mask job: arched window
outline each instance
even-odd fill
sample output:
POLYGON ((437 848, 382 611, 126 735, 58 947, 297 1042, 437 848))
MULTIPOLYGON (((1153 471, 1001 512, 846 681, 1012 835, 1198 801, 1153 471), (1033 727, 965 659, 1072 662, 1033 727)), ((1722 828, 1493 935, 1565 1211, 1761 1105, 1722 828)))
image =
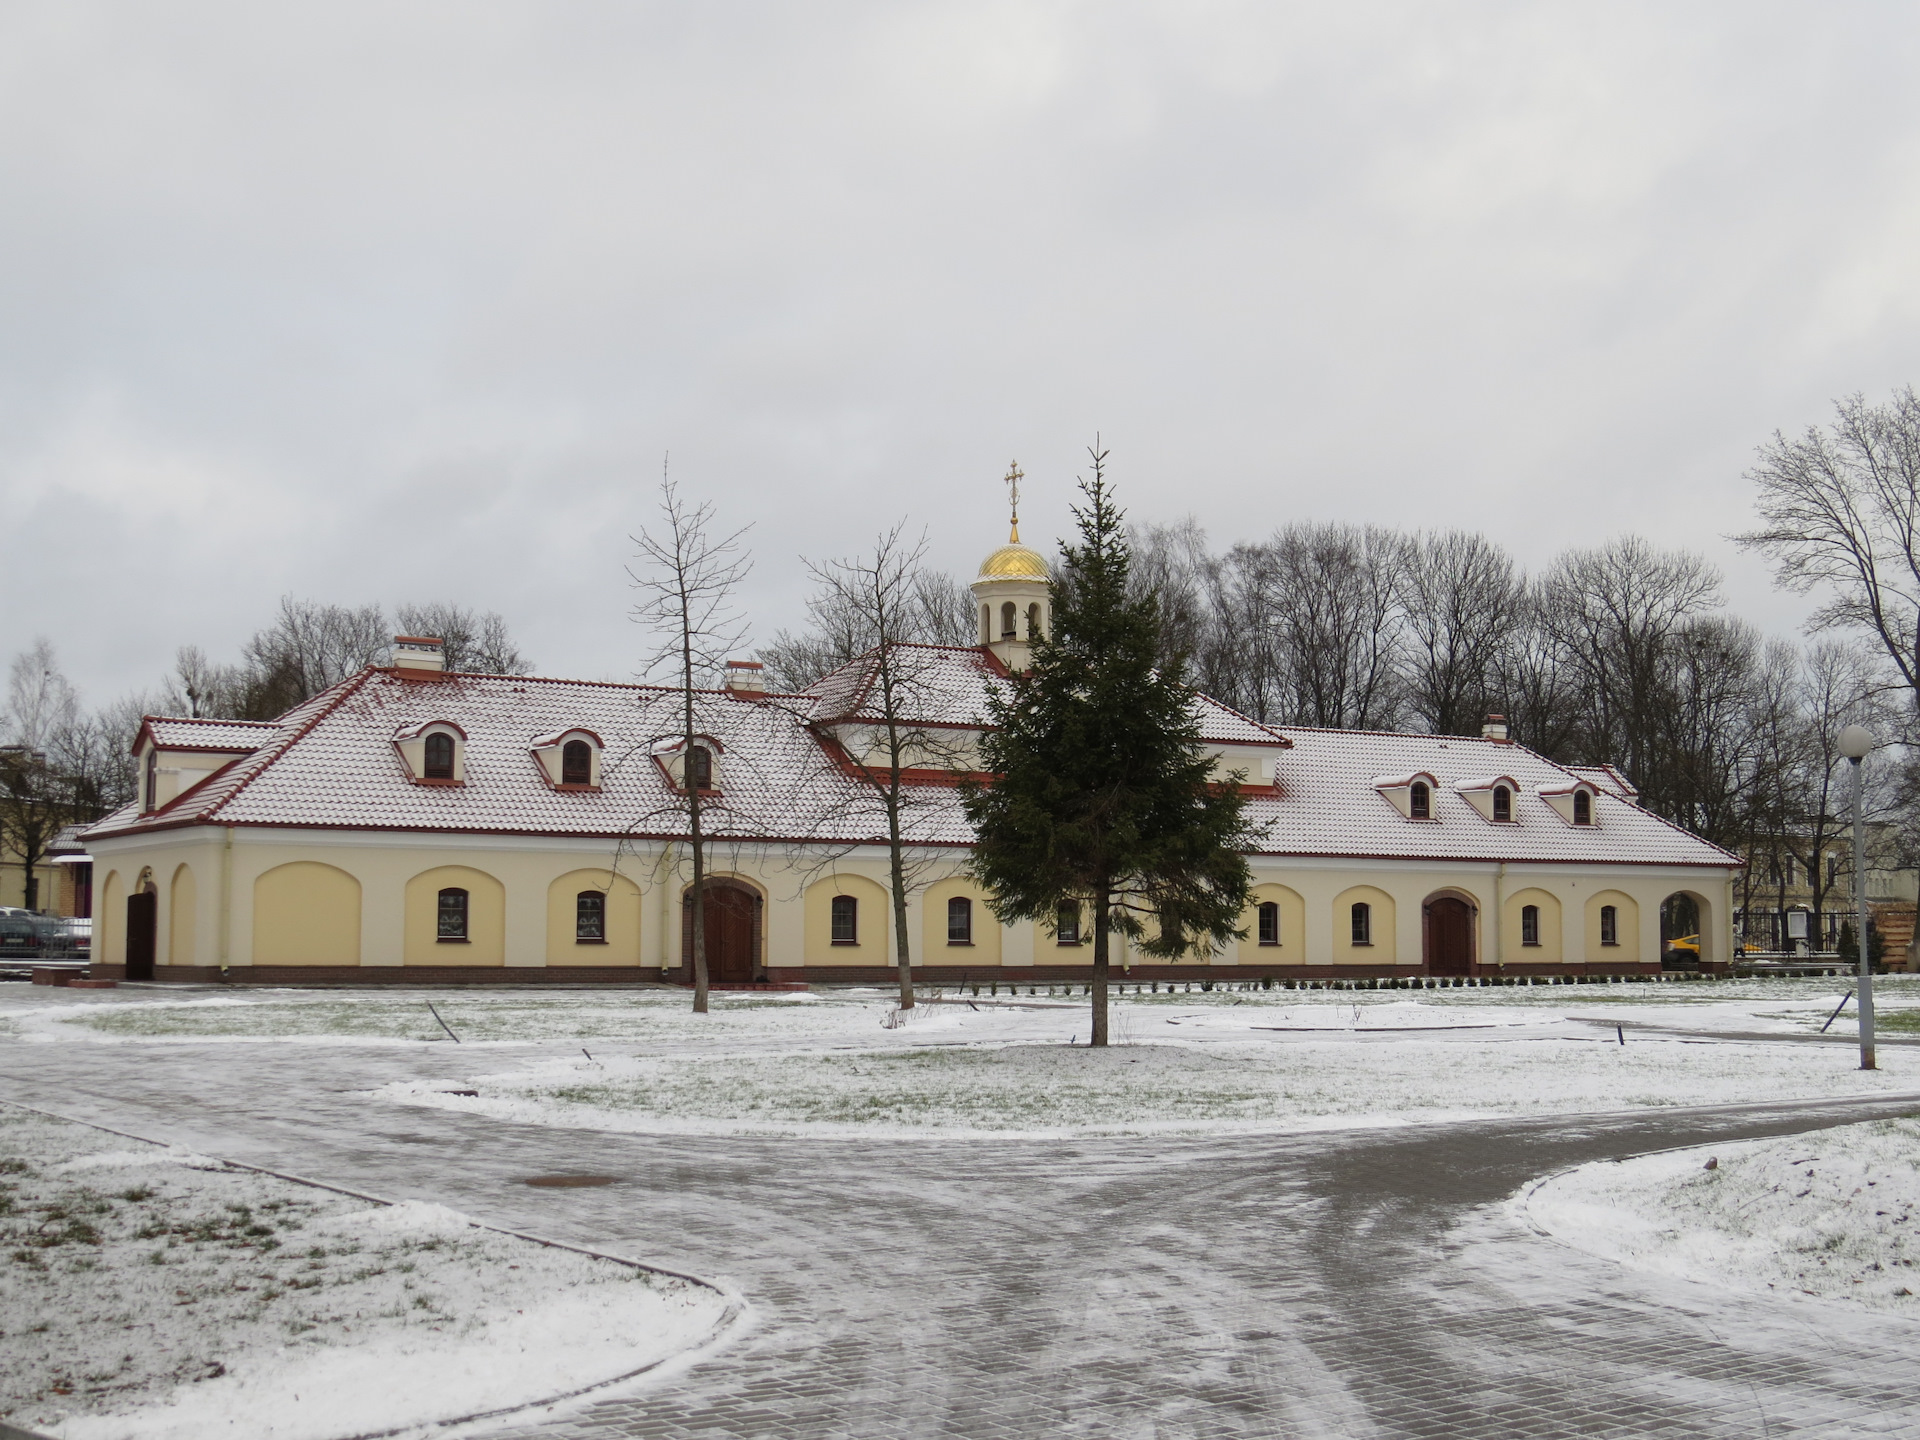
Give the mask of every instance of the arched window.
POLYGON ((687 769, 692 788, 703 790, 713 789, 712 754, 706 747, 697 744, 689 751, 687 769))
POLYGON ((1257 909, 1258 921, 1258 944, 1264 946, 1278 946, 1281 942, 1279 905, 1275 902, 1269 901, 1260 903, 1257 909))
POLYGON ((1618 946, 1618 908, 1610 904, 1600 908, 1600 945, 1608 947, 1618 946))
POLYGON ((972 901, 965 897, 952 897, 947 904, 947 943, 951 946, 966 946, 972 944, 973 907, 972 901))
POLYGON ((437 731, 427 735, 424 742, 424 774, 427 779, 454 779, 454 742, 451 735, 437 731))
POLYGON ((578 892, 576 899, 576 942, 605 942, 605 894, 597 889, 578 892))
POLYGON ((1429 819, 1431 814, 1431 789, 1424 781, 1415 781, 1410 788, 1409 799, 1409 812, 1412 819, 1429 819))
POLYGON ((1081 943, 1080 928, 1080 911, 1078 906, 1073 904, 1064 904, 1058 907, 1056 918, 1056 942, 1062 945, 1077 945, 1081 943))
POLYGON ((833 897, 831 904, 831 943, 835 945, 858 945, 857 931, 858 903, 856 897, 840 895, 833 897))
POLYGON ((991 626, 991 609, 990 605, 983 604, 981 608, 980 621, 980 643, 985 644, 990 643, 992 639, 991 626))
POLYGON ((144 808, 148 813, 157 808, 157 748, 149 748, 146 756, 144 781, 145 793, 144 808))
POLYGON ((1506 785, 1494 786, 1492 798, 1492 816, 1495 821, 1502 822, 1512 821, 1512 792, 1506 785))
POLYGON ((1521 942, 1523 946, 1536 947, 1540 945, 1540 911, 1538 906, 1529 904, 1522 907, 1521 914, 1521 942))
POLYGON ((1012 640, 1017 638, 1017 623, 1018 611, 1016 605, 1009 600, 1001 606, 1001 615, 1002 639, 1012 640))
POLYGON ((1351 905, 1351 943, 1355 946, 1371 946, 1371 906, 1364 901, 1351 905))
POLYGON ((1592 823, 1592 813, 1591 794, 1585 790, 1575 790, 1573 798, 1573 823, 1577 825, 1588 825, 1592 823))
POLYGON ((1027 612, 1027 636, 1029 640, 1036 640, 1042 637, 1041 612, 1041 606, 1036 602, 1029 605, 1027 612))
POLYGON ((585 740, 576 739, 567 741, 562 750, 562 783, 570 785, 587 785, 591 783, 592 773, 592 756, 591 747, 585 740))
POLYGON ((463 888, 447 888, 438 891, 436 939, 442 942, 463 942, 468 940, 469 893, 463 888))

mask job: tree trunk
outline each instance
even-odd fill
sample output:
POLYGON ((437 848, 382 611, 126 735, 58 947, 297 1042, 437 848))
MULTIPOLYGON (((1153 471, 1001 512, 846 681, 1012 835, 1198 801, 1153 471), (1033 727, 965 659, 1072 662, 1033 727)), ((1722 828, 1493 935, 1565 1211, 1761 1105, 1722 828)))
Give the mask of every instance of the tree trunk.
POLYGON ((900 989, 899 1009, 914 1009, 915 1003, 910 954, 908 911, 903 861, 898 834, 897 817, 894 822, 894 832, 891 857, 890 876, 898 962, 898 977, 900 989))
POLYGON ((1110 914, 1110 897, 1104 884, 1097 893, 1094 904, 1094 953, 1091 1007, 1091 1047, 1106 1047, 1109 1043, 1108 988, 1110 936, 1108 926, 1110 914))

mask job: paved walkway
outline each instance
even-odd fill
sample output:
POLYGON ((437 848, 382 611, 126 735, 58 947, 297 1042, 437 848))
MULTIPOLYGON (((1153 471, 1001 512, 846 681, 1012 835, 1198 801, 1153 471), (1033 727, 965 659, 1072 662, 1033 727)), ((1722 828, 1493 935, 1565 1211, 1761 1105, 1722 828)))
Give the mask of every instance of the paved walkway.
POLYGON ((519 1126, 445 1112, 371 1106, 354 1092, 397 1078, 461 1074, 456 1051, 394 1046, 0 1045, 4 1093, 66 1114, 398 1198, 435 1198, 492 1222, 636 1255, 726 1281, 753 1303, 751 1329, 682 1375, 620 1398, 491 1431, 496 1440, 584 1440, 618 1436, 1482 1437, 1920 1435, 1920 1325, 1630 1274, 1512 1225, 1498 1204, 1528 1178, 1589 1159, 1801 1129, 1916 1108, 1914 1099, 1488 1123, 1221 1142, 931 1143, 665 1139, 519 1126), (606 1189, 531 1189, 520 1180, 566 1170, 618 1175, 606 1189))

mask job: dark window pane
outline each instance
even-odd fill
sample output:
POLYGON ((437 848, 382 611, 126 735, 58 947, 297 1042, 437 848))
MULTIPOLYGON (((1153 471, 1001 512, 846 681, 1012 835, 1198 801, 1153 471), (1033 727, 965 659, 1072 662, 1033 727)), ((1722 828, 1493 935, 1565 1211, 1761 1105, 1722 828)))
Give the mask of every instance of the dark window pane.
POLYGON ((1056 932, 1057 942, 1065 944, 1077 944, 1080 940, 1080 913, 1078 907, 1073 905, 1061 905, 1057 911, 1056 932))
POLYGON ((576 904, 576 938, 580 940, 605 940, 605 895, 598 891, 585 891, 578 894, 576 904))
POLYGON ((1601 945, 1606 946, 1618 945, 1617 932, 1617 909, 1614 905, 1601 906, 1600 919, 1601 945))
POLYGON ((591 747, 583 739, 567 741, 562 752, 562 783, 584 785, 591 783, 591 747))
POLYGON ((1528 946, 1536 946, 1540 944, 1539 907, 1534 905, 1527 905, 1522 908, 1521 916, 1522 944, 1528 946))
POLYGON ((1506 786, 1496 786, 1493 793, 1493 818, 1497 821, 1510 821, 1512 817, 1512 793, 1506 786))
POLYGON ((712 788, 712 754, 706 747, 696 745, 690 752, 688 767, 693 788, 707 790, 712 788))
POLYGON ((425 737, 425 778, 453 779, 454 775, 454 742, 451 736, 443 732, 434 732, 425 737))
POLYGON ((447 888, 438 893, 437 936, 441 939, 468 939, 468 892, 458 888, 447 888))
POLYGON ((1575 791, 1573 802, 1574 824, 1585 825, 1591 823, 1591 798, 1587 791, 1575 791))
POLYGON ((963 897, 955 897, 948 900, 947 915, 948 944, 972 944, 972 901, 963 897))
POLYGON ((1280 944, 1280 927, 1279 906, 1274 902, 1264 902, 1258 906, 1258 944, 1271 946, 1280 944))
POLYGON ((1370 905, 1363 902, 1353 904, 1351 911, 1351 943, 1355 945, 1370 945, 1370 905))
POLYGON ((1411 787, 1410 798, 1410 813, 1412 818, 1425 819, 1430 817, 1430 789, 1424 782, 1417 782, 1411 787))
POLYGON ((837 896, 832 899, 831 912, 831 941, 835 944, 857 944, 857 899, 849 896, 837 896))

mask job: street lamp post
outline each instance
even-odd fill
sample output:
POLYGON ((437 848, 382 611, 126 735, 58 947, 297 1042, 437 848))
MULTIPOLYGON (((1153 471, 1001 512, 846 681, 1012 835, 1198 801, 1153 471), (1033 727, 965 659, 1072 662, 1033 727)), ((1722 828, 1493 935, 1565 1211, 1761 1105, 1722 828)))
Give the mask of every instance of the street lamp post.
POLYGON ((1864 726, 1850 725, 1841 730, 1837 745, 1851 767, 1853 814, 1853 881, 1857 954, 1860 1069, 1875 1070, 1874 1012, 1872 994, 1872 972, 1867 928, 1866 869, 1863 810, 1863 759, 1878 745, 1875 737, 1864 726))

